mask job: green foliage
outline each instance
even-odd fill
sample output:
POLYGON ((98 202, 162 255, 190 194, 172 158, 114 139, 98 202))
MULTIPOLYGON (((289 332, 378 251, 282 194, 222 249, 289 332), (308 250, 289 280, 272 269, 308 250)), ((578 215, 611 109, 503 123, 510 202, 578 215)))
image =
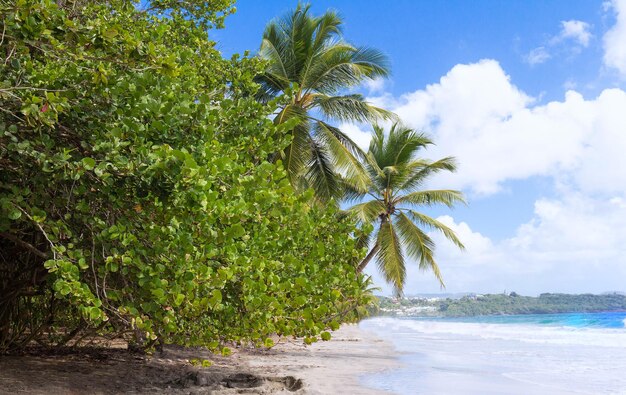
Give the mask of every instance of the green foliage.
POLYGON ((398 300, 385 297, 379 297, 379 308, 374 314, 396 314, 407 315, 455 317, 489 315, 543 314, 560 313, 585 312, 626 311, 626 296, 619 294, 604 294, 600 295, 586 294, 575 295, 546 293, 536 297, 522 296, 513 292, 509 294, 493 294, 470 296, 465 296, 459 299, 450 299, 430 300, 419 298, 405 298, 398 300))
MULTIPOLYGON (((222 28, 224 25, 224 19, 235 11, 233 5, 235 0, 213 0, 209 1, 203 0, 151 0, 147 2, 147 6, 143 11, 162 17, 192 19, 203 29, 211 27, 222 28)), ((141 0, 135 0, 136 3, 141 0)))
MULTIPOLYGON (((432 161, 416 158, 417 153, 432 143, 427 137, 397 123, 391 127, 387 136, 381 127, 374 126, 374 134, 366 157, 363 164, 368 176, 365 188, 355 183, 348 183, 348 199, 355 201, 369 199, 348 209, 362 225, 371 228, 373 224, 377 225, 372 249, 359 265, 357 270, 362 271, 374 257, 386 281, 392 285, 397 295, 402 295, 406 275, 405 260, 406 256, 418 261, 420 269, 432 271, 443 286, 443 280, 438 266, 434 259, 434 242, 422 228, 438 231, 462 249, 463 245, 450 228, 435 219, 414 210, 415 207, 437 204, 443 204, 453 208, 455 203, 464 203, 462 194, 458 191, 450 190, 420 190, 427 178, 438 171, 455 171, 454 158, 445 158, 438 161, 432 161)), ((359 244, 367 245, 370 238, 363 238, 359 244)))
POLYGON ((320 16, 311 16, 310 5, 299 4, 295 10, 269 23, 265 30, 258 56, 267 63, 264 72, 255 79, 261 87, 257 95, 261 101, 267 102, 281 95, 285 97, 274 120, 278 124, 292 121, 293 125, 286 130, 292 138, 290 145, 277 153, 276 157, 282 159, 292 184, 299 189, 313 188, 318 199, 324 202, 341 196, 343 191, 340 174, 362 184, 366 177, 357 159, 363 154, 359 147, 339 129, 328 124, 327 119, 362 122, 391 118, 391 113, 368 104, 360 94, 344 94, 345 90, 358 85, 367 80, 386 77, 389 73, 386 57, 378 51, 365 47, 356 47, 344 41, 341 34, 342 20, 334 11, 328 11, 320 16))
POLYGON ((193 359, 189 360, 189 362, 192 366, 201 367, 209 367, 213 365, 213 362, 209 360, 203 359, 193 359))
POLYGON ((626 311, 626 299, 625 295, 613 294, 599 295, 585 294, 575 295, 546 293, 536 297, 500 294, 485 295, 478 297, 465 297, 458 300, 452 300, 442 305, 441 310, 448 316, 464 316, 510 314, 541 314, 575 312, 626 311))
POLYGON ((224 60, 204 32, 206 24, 219 25, 231 2, 154 1, 151 12, 139 11, 131 1, 85 1, 19 0, 2 6, 2 60, 0 64, 0 341, 0 351, 23 346, 33 339, 47 344, 64 344, 79 335, 99 333, 125 336, 143 348, 159 342, 209 346, 227 355, 231 350, 220 345, 228 341, 269 345, 266 339, 273 334, 316 338, 319 334, 363 313, 362 306, 372 296, 351 263, 362 256, 350 237, 355 227, 346 219, 338 219, 335 210, 310 205, 312 193, 295 194, 281 165, 266 160, 278 148, 290 144, 283 125, 276 125, 268 119, 278 102, 258 103, 252 96, 257 88, 254 78, 264 67, 254 58, 224 60))

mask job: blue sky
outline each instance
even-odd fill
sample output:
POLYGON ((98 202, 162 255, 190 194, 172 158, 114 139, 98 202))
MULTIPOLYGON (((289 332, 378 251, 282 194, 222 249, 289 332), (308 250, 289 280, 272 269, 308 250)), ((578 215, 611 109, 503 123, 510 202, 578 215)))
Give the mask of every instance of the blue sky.
MULTIPOLYGON (((553 1, 313 1, 314 15, 332 7, 345 18, 344 36, 350 43, 374 47, 389 55, 392 67, 392 78, 358 88, 370 101, 399 113, 406 124, 429 133, 438 145, 426 154, 435 158, 454 154, 461 164, 457 175, 435 179, 432 186, 463 189, 471 205, 451 211, 444 209, 428 211, 458 231, 468 250, 461 254, 440 238, 437 256, 449 292, 500 292, 505 289, 522 293, 626 291, 626 164, 626 94, 623 90, 626 76, 626 0, 602 1, 583 0, 553 1)), ((264 1, 238 0, 237 13, 227 19, 225 29, 209 33, 225 56, 246 51, 256 52, 266 22, 296 6, 296 1, 264 1)), ((406 293, 440 292, 436 279, 429 273, 420 273, 410 264, 406 293)), ((366 125, 341 125, 356 141, 366 145, 368 137, 366 125)), ((371 273, 383 285, 372 268, 371 273)))

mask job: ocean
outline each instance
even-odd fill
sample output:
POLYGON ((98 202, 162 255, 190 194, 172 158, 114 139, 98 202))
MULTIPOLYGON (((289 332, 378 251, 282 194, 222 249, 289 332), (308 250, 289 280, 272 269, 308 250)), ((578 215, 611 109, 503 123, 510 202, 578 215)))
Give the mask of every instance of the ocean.
POLYGON ((420 318, 371 318, 360 323, 360 327, 392 343, 398 352, 402 366, 395 370, 365 375, 360 378, 363 385, 400 394, 474 394, 478 395, 497 394, 527 395, 536 394, 556 395, 561 394, 626 394, 626 312, 614 313, 593 313, 492 316, 446 319, 420 318))

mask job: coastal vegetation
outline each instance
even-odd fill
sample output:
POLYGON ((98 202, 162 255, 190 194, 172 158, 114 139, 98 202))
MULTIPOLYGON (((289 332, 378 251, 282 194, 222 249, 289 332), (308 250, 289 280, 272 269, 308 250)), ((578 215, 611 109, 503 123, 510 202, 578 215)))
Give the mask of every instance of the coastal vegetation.
POLYGON ((366 257, 358 264, 357 271, 361 272, 371 260, 375 259, 379 269, 386 281, 392 285, 397 295, 402 295, 406 276, 406 257, 417 260, 421 270, 431 270, 443 287, 443 278, 434 257, 434 242, 424 229, 438 231, 463 250, 463 245, 451 229, 439 221, 416 210, 419 207, 442 204, 452 208, 456 203, 465 203, 461 192, 453 190, 425 190, 421 189, 429 177, 441 171, 454 171, 456 166, 453 158, 448 157, 435 161, 428 160, 417 157, 418 152, 433 143, 428 137, 396 122, 385 135, 382 127, 375 126, 368 153, 364 165, 368 175, 366 191, 361 191, 356 185, 346 193, 349 200, 362 200, 366 198, 371 200, 352 206, 349 210, 362 224, 375 227, 375 233, 362 235, 361 244, 372 246, 366 257))
POLYGON ((354 87, 368 80, 387 77, 389 73, 388 61, 382 53, 372 48, 353 46, 342 39, 342 20, 335 11, 328 11, 316 18, 310 14, 310 5, 299 4, 293 11, 267 24, 259 52, 260 58, 266 61, 266 68, 255 80, 260 86, 256 96, 264 103, 282 96, 282 101, 274 118, 276 124, 291 122, 292 126, 285 130, 291 139, 290 144, 274 156, 282 161, 290 179, 297 191, 313 188, 318 199, 325 202, 332 198, 340 199, 343 193, 342 178, 346 177, 363 189, 367 178, 358 161, 363 155, 359 147, 343 132, 328 121, 359 122, 374 122, 392 117, 389 112, 371 105, 359 94, 344 94, 346 89, 354 87))
POLYGON ((368 281, 355 272, 353 263, 365 254, 348 235, 357 231, 351 220, 338 218, 336 208, 311 205, 312 191, 295 193, 281 164, 267 160, 278 148, 290 145, 287 131, 294 123, 274 124, 267 116, 275 112, 284 98, 262 103, 253 97, 258 85, 254 80, 266 67, 257 57, 223 59, 206 33, 206 26, 219 26, 232 9, 230 1, 210 2, 152 1, 146 10, 127 0, 77 1, 22 0, 2 4, 2 33, 0 149, 0 351, 19 349, 33 341, 46 345, 72 344, 84 336, 122 337, 138 348, 149 348, 161 344, 206 345, 219 350, 227 341, 272 346, 272 335, 303 336, 306 342, 329 337, 328 331, 356 317, 369 300, 368 281))
POLYGON ((431 162, 414 156, 431 141, 397 123, 386 136, 377 126, 367 155, 330 121, 376 122, 394 118, 390 113, 367 103, 361 95, 344 93, 364 81, 389 75, 387 60, 378 50, 350 45, 341 39, 341 20, 333 11, 314 18, 306 5, 267 25, 258 56, 237 55, 225 60, 209 38, 211 29, 222 27, 226 16, 234 12, 233 1, 18 0, 0 3, 0 309, 0 353, 16 351, 35 343, 47 347, 85 344, 85 339, 124 339, 130 347, 145 350, 169 344, 202 345, 228 355, 228 344, 273 347, 276 336, 302 337, 306 343, 327 339, 341 323, 359 320, 373 300, 371 279, 361 272, 373 254, 399 294, 403 289, 405 254, 442 278, 433 256, 433 241, 421 227, 438 230, 461 247, 450 228, 413 209, 420 206, 463 202, 457 191, 420 191, 426 177, 439 171, 454 171, 452 158, 431 162), (342 199, 365 199, 368 193, 376 198, 343 212, 337 203, 342 199), (371 255, 365 260, 372 224, 377 224, 371 255))
POLYGON ((457 299, 449 298, 424 298, 418 297, 397 299, 385 297, 379 297, 379 304, 373 314, 382 315, 423 316, 458 317, 492 315, 545 314, 558 313, 626 311, 626 295, 615 293, 597 295, 589 294, 576 294, 544 293, 537 297, 523 296, 513 293, 505 294, 468 295, 457 299))

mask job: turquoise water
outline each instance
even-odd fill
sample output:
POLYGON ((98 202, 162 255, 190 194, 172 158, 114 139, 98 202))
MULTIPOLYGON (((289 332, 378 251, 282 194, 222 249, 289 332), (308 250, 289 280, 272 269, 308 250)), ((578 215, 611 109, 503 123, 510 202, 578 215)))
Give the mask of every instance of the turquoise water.
POLYGON ((361 322, 360 327, 392 343, 396 350, 402 366, 394 370, 362 376, 362 383, 369 387, 399 394, 459 394, 463 395, 510 394, 514 395, 603 394, 626 394, 626 312, 613 313, 587 313, 472 317, 450 319, 414 318, 375 318, 361 322))
POLYGON ((499 324, 514 324, 558 326, 578 328, 626 328, 626 312, 601 312, 597 313, 569 313, 547 314, 512 315, 488 316, 467 317, 457 318, 420 318, 410 317, 405 319, 450 322, 486 323, 499 324))

